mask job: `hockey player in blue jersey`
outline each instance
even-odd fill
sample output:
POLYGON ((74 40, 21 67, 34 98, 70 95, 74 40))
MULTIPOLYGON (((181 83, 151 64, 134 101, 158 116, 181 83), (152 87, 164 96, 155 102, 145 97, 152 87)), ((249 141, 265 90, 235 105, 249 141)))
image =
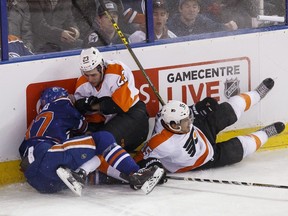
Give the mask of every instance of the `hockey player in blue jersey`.
MULTIPOLYGON (((8 52, 9 58, 14 58, 24 56, 33 55, 33 54, 29 48, 25 46, 25 44, 17 37, 13 35, 8 35, 8 52)), ((1 50, 1 42, 0 44, 0 52, 1 50)), ((0 42, 1 40, 1 33, 0 35, 0 42)))
POLYGON ((40 100, 41 105, 39 114, 37 116, 31 123, 29 127, 26 132, 25 138, 22 143, 19 150, 22 157, 25 147, 26 140, 35 137, 49 137, 54 141, 62 143, 69 138, 74 134, 82 134, 86 132, 88 124, 83 116, 77 111, 72 103, 68 97, 68 92, 64 88, 58 87, 52 87, 44 90, 41 95, 40 100))
POLYGON ((100 131, 92 134, 91 136, 85 135, 67 139, 69 134, 73 130, 85 130, 87 124, 80 113, 74 107, 70 101, 66 90, 59 87, 53 87, 45 90, 41 96, 41 102, 42 108, 27 130, 25 138, 19 149, 22 161, 21 166, 28 183, 38 191, 42 193, 54 193, 60 191, 68 186, 74 193, 80 195, 87 175, 98 168, 102 163, 107 164, 115 175, 125 182, 129 183, 132 188, 137 189, 142 189, 145 193, 149 193, 155 186, 164 174, 164 170, 154 166, 147 169, 140 169, 128 153, 117 144, 111 133, 104 131, 100 131))

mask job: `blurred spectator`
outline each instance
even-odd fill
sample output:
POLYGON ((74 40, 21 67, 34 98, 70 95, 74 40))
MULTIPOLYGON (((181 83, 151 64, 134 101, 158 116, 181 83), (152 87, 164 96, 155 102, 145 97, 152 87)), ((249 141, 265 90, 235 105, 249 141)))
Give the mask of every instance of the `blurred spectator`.
MULTIPOLYGON (((12 35, 8 35, 8 51, 9 59, 18 57, 22 56, 33 55, 33 54, 30 50, 30 49, 26 47, 24 43, 16 36, 12 35)), ((0 44, 0 53, 1 51, 1 42, 0 44)), ((1 33, 0 35, 0 42, 1 40, 1 33)), ((0 56, 1 58, 1 54, 0 56)))
POLYGON ((258 5, 257 1, 253 0, 223 0, 222 3, 222 18, 223 22, 227 22, 230 20, 234 20, 237 24, 239 29, 240 28, 251 28, 252 26, 252 19, 253 17, 257 17, 258 13, 258 5))
POLYGON ((200 11, 200 7, 199 0, 179 0, 179 13, 175 14, 168 22, 168 28, 172 31, 178 36, 184 36, 194 34, 222 31, 232 30, 236 30, 238 28, 236 23, 234 21, 230 21, 224 24, 216 22, 199 13, 200 11))
POLYGON ((28 3, 24 0, 7 0, 8 23, 8 28, 9 34, 16 36, 20 41, 20 38, 29 49, 33 50, 33 46, 32 45, 33 43, 32 39, 33 39, 31 28, 30 13, 28 3))
POLYGON ((34 46, 34 50, 39 53, 51 52, 62 51, 71 49, 76 48, 80 48, 82 41, 78 40, 80 34, 78 29, 74 21, 72 14, 72 7, 71 0, 27 0, 30 8, 31 18, 33 37, 34 46))
MULTIPOLYGON (((131 28, 129 29, 133 32, 129 32, 132 33, 137 30, 144 30, 146 29, 145 6, 145 0, 124 0, 122 1, 123 7, 123 14, 125 22, 131 26, 133 27, 131 28)), ((122 0, 118 0, 120 1, 122 0)))
POLYGON ((72 0, 72 12, 75 22, 79 29, 80 33, 80 39, 84 39, 90 31, 93 24, 93 20, 94 20, 96 14, 95 14, 97 9, 95 0, 72 0))
MULTIPOLYGON (((92 47, 96 47, 109 45, 116 44, 122 44, 122 41, 109 18, 105 13, 103 7, 99 6, 98 9, 96 17, 94 19, 92 30, 84 40, 83 47, 85 48, 92 47)), ((118 7, 116 3, 110 0, 107 0, 103 2, 109 13, 116 23, 118 23, 119 15, 119 11, 118 7)), ((128 37, 127 33, 125 36, 128 37)))
POLYGON ((200 7, 201 9, 200 13, 205 16, 214 21, 221 23, 222 21, 222 0, 202 0, 198 3, 200 3, 200 7))
POLYGON ((285 0, 265 0, 264 3, 264 15, 272 16, 274 15, 281 16, 285 16, 286 8, 285 4, 285 0))
MULTIPOLYGON (((169 14, 166 2, 162 0, 154 0, 153 3, 153 8, 154 34, 155 40, 171 38, 173 38, 177 37, 174 33, 167 28, 167 22, 169 15, 169 14)), ((134 32, 129 38, 130 43, 142 42, 146 40, 146 33, 143 31, 138 31, 134 32)))

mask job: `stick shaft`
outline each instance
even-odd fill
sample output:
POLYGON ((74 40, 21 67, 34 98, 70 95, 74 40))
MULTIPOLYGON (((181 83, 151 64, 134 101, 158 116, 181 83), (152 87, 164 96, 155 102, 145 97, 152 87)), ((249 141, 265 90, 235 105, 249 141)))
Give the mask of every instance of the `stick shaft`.
POLYGON ((231 184, 236 185, 253 186, 264 187, 277 188, 288 189, 288 186, 284 185, 280 185, 261 183, 256 183, 237 181, 220 180, 212 179, 206 179, 196 178, 186 177, 170 176, 166 176, 167 179, 178 180, 190 181, 199 182, 215 183, 222 184, 231 184))
POLYGON ((105 12, 112 24, 123 43, 126 47, 137 65, 146 79, 148 83, 152 89, 157 98, 161 104, 161 105, 165 105, 165 104, 162 98, 157 90, 151 81, 144 69, 142 65, 135 54, 130 45, 127 38, 125 36, 122 32, 118 25, 110 14, 108 10, 106 8, 103 2, 103 0, 100 0, 100 6, 104 8, 105 12))

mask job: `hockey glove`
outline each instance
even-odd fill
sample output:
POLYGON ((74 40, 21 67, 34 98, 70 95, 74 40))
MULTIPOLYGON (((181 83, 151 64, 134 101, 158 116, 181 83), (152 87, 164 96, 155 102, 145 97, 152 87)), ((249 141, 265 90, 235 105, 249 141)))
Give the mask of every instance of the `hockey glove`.
POLYGON ((82 114, 84 114, 88 112, 89 111, 94 111, 91 109, 91 105, 94 104, 99 103, 99 99, 98 98, 94 96, 90 96, 90 97, 83 98, 76 101, 75 106, 78 111, 82 114))
POLYGON ((213 98, 209 97, 206 97, 206 98, 201 101, 200 101, 195 104, 191 106, 190 107, 195 117, 200 117, 204 118, 208 116, 211 113, 217 110, 219 105, 217 101, 213 98))

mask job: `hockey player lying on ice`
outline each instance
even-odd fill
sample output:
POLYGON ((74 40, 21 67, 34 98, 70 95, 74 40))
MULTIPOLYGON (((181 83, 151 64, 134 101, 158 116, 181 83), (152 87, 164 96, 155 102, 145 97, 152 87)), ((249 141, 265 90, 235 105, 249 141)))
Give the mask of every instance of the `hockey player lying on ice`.
POLYGON ((146 194, 151 192, 163 175, 164 170, 156 166, 152 166, 147 169, 140 169, 139 167, 131 157, 121 146, 117 145, 115 140, 111 133, 106 131, 93 132, 90 136, 86 135, 69 138, 70 132, 76 130, 84 132, 87 128, 87 124, 83 117, 72 104, 69 98, 66 90, 60 87, 53 87, 45 90, 41 96, 41 105, 42 109, 27 129, 26 136, 19 149, 21 160, 21 168, 29 184, 41 193, 54 193, 66 188, 66 184, 76 195, 81 195, 82 188, 86 180, 86 176, 104 164, 106 168, 105 173, 130 184, 131 188, 136 189, 142 189, 146 194))
POLYGON ((258 149, 272 136, 279 134, 285 129, 285 125, 281 122, 277 122, 245 136, 238 136, 223 142, 216 143, 216 137, 218 133, 238 120, 243 112, 247 110, 264 98, 267 93, 274 87, 274 81, 270 78, 266 78, 255 90, 231 97, 227 102, 219 104, 212 98, 208 98, 189 107, 185 104, 179 101, 170 101, 164 106, 157 116, 153 136, 137 154, 134 158, 139 165, 145 167, 146 164, 162 164, 165 169, 172 173, 184 172, 196 169, 204 169, 223 166, 233 164, 239 162, 244 158, 252 154, 258 149))

